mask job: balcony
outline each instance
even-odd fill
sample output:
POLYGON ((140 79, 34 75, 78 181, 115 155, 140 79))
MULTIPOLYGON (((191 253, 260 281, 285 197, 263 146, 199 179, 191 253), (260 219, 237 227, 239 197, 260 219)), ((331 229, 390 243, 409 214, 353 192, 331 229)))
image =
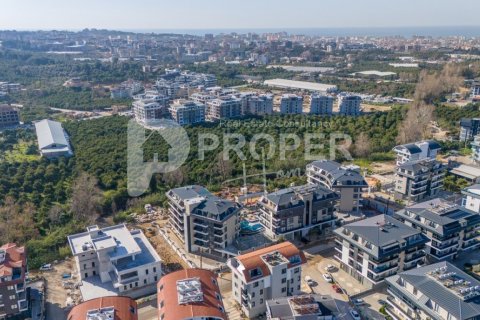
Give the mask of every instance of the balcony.
POLYGON ((440 251, 446 250, 450 248, 458 246, 458 241, 453 241, 455 242, 450 242, 446 243, 436 244, 430 243, 430 245, 431 247, 436 249, 440 251))
POLYGON ((398 268, 398 264, 396 263, 389 265, 379 266, 372 268, 369 265, 369 270, 378 275, 379 275, 392 270, 398 268))
POLYGON ((397 305, 394 299, 388 296, 386 301, 387 303, 386 312, 394 319, 402 320, 403 319, 414 320, 417 318, 410 317, 406 312, 405 313, 403 308, 397 305), (392 309, 398 310, 401 313, 402 317, 403 318, 399 318, 399 317, 392 309))

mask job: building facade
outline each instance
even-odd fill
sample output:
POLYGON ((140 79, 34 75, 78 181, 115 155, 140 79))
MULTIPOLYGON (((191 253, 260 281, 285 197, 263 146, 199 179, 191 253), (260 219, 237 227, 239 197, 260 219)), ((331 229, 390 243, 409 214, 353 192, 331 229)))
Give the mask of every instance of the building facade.
POLYGON ((223 303, 216 274, 209 270, 197 269, 186 269, 167 274, 162 277, 157 286, 157 295, 159 320, 186 320, 197 319, 224 320, 228 319, 223 303))
POLYGON ((386 280, 388 287, 387 291, 389 296, 387 299, 386 311, 394 320, 407 320, 416 319, 425 320, 429 319, 440 320, 448 319, 453 320, 471 320, 480 319, 480 306, 479 302, 480 290, 480 282, 476 279, 451 264, 447 262, 441 262, 406 271, 393 276, 386 280))
POLYGON ((259 217, 261 223, 265 228, 264 233, 270 238, 276 240, 280 238, 292 239, 305 237, 309 232, 326 233, 334 228, 337 220, 336 211, 337 204, 340 197, 337 193, 322 186, 318 185, 303 185, 305 186, 293 187, 277 191, 264 196, 258 201, 259 217))
POLYGON ((334 161, 324 160, 314 162, 306 166, 306 172, 309 184, 317 184, 322 185, 340 194, 338 210, 342 212, 358 212, 361 204, 362 194, 368 187, 368 184, 360 173, 360 168, 355 166, 342 166, 334 161))
POLYGON ((395 213, 395 217, 407 225, 412 227, 424 233, 429 239, 425 250, 429 258, 434 261, 438 261, 456 258, 460 252, 471 251, 480 248, 480 235, 478 231, 480 228, 480 215, 446 200, 438 198, 410 206, 395 213))
POLYGON ((479 164, 480 162, 480 134, 476 136, 475 136, 474 140, 471 145, 472 149, 472 158, 475 163, 479 164))
POLYGON ((258 95, 254 94, 245 98, 246 104, 244 109, 246 114, 259 115, 269 115, 273 114, 273 95, 267 94, 258 95))
POLYGON ((463 118, 460 122, 460 134, 459 138, 461 142, 462 141, 465 142, 473 140, 475 136, 480 134, 480 118, 463 118))
POLYGON ((19 113, 16 109, 8 105, 0 105, 0 129, 12 127, 20 124, 19 113))
POLYGON ((362 98, 358 96, 351 95, 347 95, 345 96, 339 96, 338 99, 339 109, 339 113, 340 115, 349 116, 356 116, 361 114, 361 108, 362 98))
POLYGON ((137 298, 140 293, 145 295, 155 291, 155 286, 161 275, 161 259, 141 230, 129 230, 124 224, 101 229, 97 226, 91 226, 87 228, 87 232, 68 236, 68 241, 75 260, 79 278, 82 282, 81 290, 84 300, 94 299, 102 296, 105 291, 93 290, 100 285, 113 295, 119 294, 137 298))
POLYGON ((302 96, 298 96, 294 94, 285 94, 281 96, 280 105, 280 113, 283 114, 302 114, 303 112, 303 98, 302 96))
POLYGON ((164 118, 168 114, 167 103, 167 98, 162 95, 163 99, 140 99, 133 102, 132 107, 135 118, 137 122, 143 125, 148 125, 153 123, 157 120, 164 118))
POLYGON ((374 287, 382 283, 387 277, 402 271, 414 268, 424 263, 425 255, 424 249, 428 239, 421 231, 405 225, 392 217, 385 215, 379 215, 374 217, 344 225, 334 231, 336 238, 335 257, 340 263, 341 268, 347 272, 360 282, 367 286, 374 287))
POLYGON ((28 305, 25 282, 27 270, 27 260, 25 247, 19 247, 13 243, 9 243, 0 247, 0 319, 6 319, 20 314, 27 311, 29 306, 28 305))
POLYGON ((192 101, 182 100, 176 100, 169 108, 170 115, 178 124, 183 125, 190 125, 205 122, 205 105, 197 103, 192 101))
POLYGON ((441 146, 437 142, 433 140, 427 140, 408 144, 400 145, 396 146, 393 150, 397 156, 396 162, 397 166, 404 164, 411 161, 416 161, 428 159, 435 160, 439 151, 441 150, 441 146))
POLYGON ((303 295, 284 297, 267 301, 267 312, 266 310, 267 319, 272 320, 333 320, 338 319, 340 312, 335 301, 332 297, 318 294, 311 294, 307 295, 303 295))
POLYGON ((242 310, 248 318, 253 318, 259 316, 267 311, 267 300, 275 299, 283 297, 298 295, 301 291, 301 267, 306 261, 305 254, 289 242, 285 242, 268 247, 235 257, 228 260, 227 264, 232 273, 232 298, 240 305, 242 310))
POLYGON ((225 250, 227 246, 231 245, 238 236, 240 227, 240 221, 239 214, 241 207, 238 203, 222 199, 213 195, 206 188, 199 186, 188 186, 170 190, 166 194, 169 205, 169 221, 173 231, 179 238, 184 243, 186 252, 208 254, 213 258, 224 259, 229 257, 230 253, 225 250))
POLYGON ((136 301, 129 297, 121 296, 111 296, 107 297, 103 297, 89 300, 74 306, 67 316, 67 320, 88 320, 92 319, 97 320, 109 319, 116 320, 138 320, 138 309, 136 301))
POLYGON ((333 108, 334 98, 330 96, 315 94, 317 95, 311 95, 310 98, 310 114, 321 115, 332 115, 333 113, 333 108))
POLYGON ((477 184, 467 187, 462 190, 462 193, 464 196, 462 204, 466 209, 473 211, 480 214, 480 184, 477 184))
POLYGON ((207 101, 207 120, 212 121, 218 121, 220 120, 237 118, 242 116, 242 102, 240 99, 233 97, 224 97, 220 99, 218 98, 207 101))

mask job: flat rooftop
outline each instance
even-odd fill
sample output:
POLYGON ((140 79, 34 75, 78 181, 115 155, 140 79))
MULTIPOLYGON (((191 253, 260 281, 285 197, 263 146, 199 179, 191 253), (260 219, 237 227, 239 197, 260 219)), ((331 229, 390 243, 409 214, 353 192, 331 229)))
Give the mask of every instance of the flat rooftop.
POLYGON ((281 79, 273 79, 264 81, 264 84, 268 86, 281 88, 285 88, 300 89, 304 90, 324 92, 335 91, 337 90, 337 86, 335 85, 326 84, 310 82, 281 79))

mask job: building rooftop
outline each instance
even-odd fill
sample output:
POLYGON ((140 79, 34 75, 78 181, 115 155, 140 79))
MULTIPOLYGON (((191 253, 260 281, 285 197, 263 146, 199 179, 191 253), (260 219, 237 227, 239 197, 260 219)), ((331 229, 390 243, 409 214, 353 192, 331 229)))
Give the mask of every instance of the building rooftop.
POLYGON ((332 297, 315 294, 313 295, 302 295, 290 297, 284 297, 267 301, 267 311, 271 318, 285 320, 316 320, 320 316, 334 316, 340 312, 335 301, 332 297))
POLYGON ((163 314, 165 320, 170 320, 215 317, 221 319, 227 319, 221 298, 216 275, 212 272, 208 270, 198 269, 185 269, 168 274, 162 277, 158 284, 158 305, 165 305, 159 309, 159 315, 163 314))
POLYGON ((107 296, 86 301, 74 307, 70 312, 67 318, 69 320, 138 320, 137 303, 132 299, 128 297, 107 296))
POLYGON ((35 125, 39 149, 45 152, 49 151, 51 149, 56 152, 62 151, 67 152, 71 152, 71 148, 67 139, 67 135, 62 126, 60 122, 58 122, 46 119, 35 123, 35 125))
POLYGON ((266 199, 270 201, 275 205, 279 207, 285 208, 296 205, 299 203, 303 203, 302 196, 306 194, 314 193, 314 199, 318 201, 325 200, 336 200, 341 197, 335 192, 325 187, 318 185, 302 185, 304 186, 293 187, 280 190, 266 195, 266 199))
POLYGON ((8 112, 15 111, 15 110, 12 106, 5 104, 0 104, 0 112, 8 112))
POLYGON ((404 152, 407 151, 411 154, 415 154, 423 152, 421 151, 423 150, 419 147, 424 144, 428 145, 429 150, 437 150, 441 149, 441 147, 436 141, 432 140, 427 140, 423 141, 418 142, 401 145, 396 146, 393 150, 396 151, 400 151, 404 152))
MULTIPOLYGON (((13 281, 20 281, 24 278, 24 274, 26 265, 26 258, 25 247, 19 247, 13 243, 8 243, 0 247, 0 278, 7 277, 11 277, 13 281)), ((0 285, 3 283, 0 281, 0 285)))
POLYGON ((472 319, 480 317, 480 282, 476 279, 454 266, 448 262, 441 262, 399 273, 399 274, 386 279, 388 284, 400 291, 414 303, 418 305, 434 319, 442 317, 434 311, 433 305, 436 303, 443 309, 447 310, 452 316, 459 320, 472 319), (414 287, 423 294, 419 298, 410 293, 401 284, 404 281, 416 286, 414 287))
POLYGON ((289 88, 307 90, 311 91, 328 92, 337 90, 337 86, 334 85, 318 83, 301 81, 297 81, 282 79, 273 79, 269 80, 264 80, 264 84, 268 86, 283 88, 289 88))
POLYGON ((299 265, 307 262, 303 252, 290 242, 285 242, 244 254, 231 259, 231 265, 243 273, 247 283, 258 277, 261 278, 270 275, 270 269, 267 264, 273 265, 263 258, 269 254, 275 254, 283 256, 285 262, 288 262, 288 266, 299 265))
POLYGON ((331 182, 333 186, 357 185, 361 185, 368 186, 363 176, 359 172, 360 168, 352 166, 343 166, 336 162, 328 160, 313 161, 309 166, 315 167, 323 171, 325 175, 331 182))
POLYGON ((461 164, 461 165, 457 167, 452 169, 450 172, 455 175, 466 178, 466 179, 475 181, 476 183, 480 178, 480 167, 472 166, 461 164))

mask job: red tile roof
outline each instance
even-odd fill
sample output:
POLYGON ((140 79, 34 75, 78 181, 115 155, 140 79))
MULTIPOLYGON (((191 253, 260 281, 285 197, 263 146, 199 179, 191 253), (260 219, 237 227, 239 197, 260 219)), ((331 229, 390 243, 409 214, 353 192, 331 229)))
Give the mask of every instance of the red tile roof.
MULTIPOLYGON (((301 263, 297 264, 302 264, 306 263, 306 258, 303 252, 290 242, 286 241, 278 244, 261 249, 242 255, 233 258, 243 265, 246 268, 242 271, 247 282, 249 282, 253 279, 250 276, 250 271, 258 268, 262 271, 262 275, 265 276, 271 275, 268 267, 262 259, 261 256, 269 253, 278 252, 282 255, 289 260, 296 255, 300 257, 301 263)), ((289 267, 293 267, 293 264, 289 263, 289 267)))
POLYGON ((113 320, 138 320, 138 316, 137 303, 132 299, 128 297, 120 296, 112 296, 106 297, 98 298, 86 301, 74 307, 70 312, 66 320, 86 320, 86 316, 88 311, 101 309, 103 308, 114 307, 115 311, 115 316, 113 320))
POLYGON ((178 320, 205 317, 218 317, 216 318, 227 320, 226 312, 220 311, 220 307, 224 310, 223 302, 217 299, 217 295, 221 297, 217 282, 217 278, 215 274, 210 271, 201 269, 187 269, 171 273, 162 277, 158 284, 158 293, 159 319, 164 315, 164 320, 178 320), (178 300, 177 285, 177 281, 191 278, 199 278, 203 295, 203 301, 185 304, 179 304, 178 300), (163 303, 163 308, 159 306, 163 303))
POLYGON ((12 284, 10 283, 23 282, 24 274, 26 270, 26 256, 25 247, 19 247, 14 243, 8 243, 0 247, 0 250, 5 250, 5 260, 0 265, 0 277, 12 276, 14 268, 22 268, 22 276, 17 280, 8 282, 8 286, 12 284))

